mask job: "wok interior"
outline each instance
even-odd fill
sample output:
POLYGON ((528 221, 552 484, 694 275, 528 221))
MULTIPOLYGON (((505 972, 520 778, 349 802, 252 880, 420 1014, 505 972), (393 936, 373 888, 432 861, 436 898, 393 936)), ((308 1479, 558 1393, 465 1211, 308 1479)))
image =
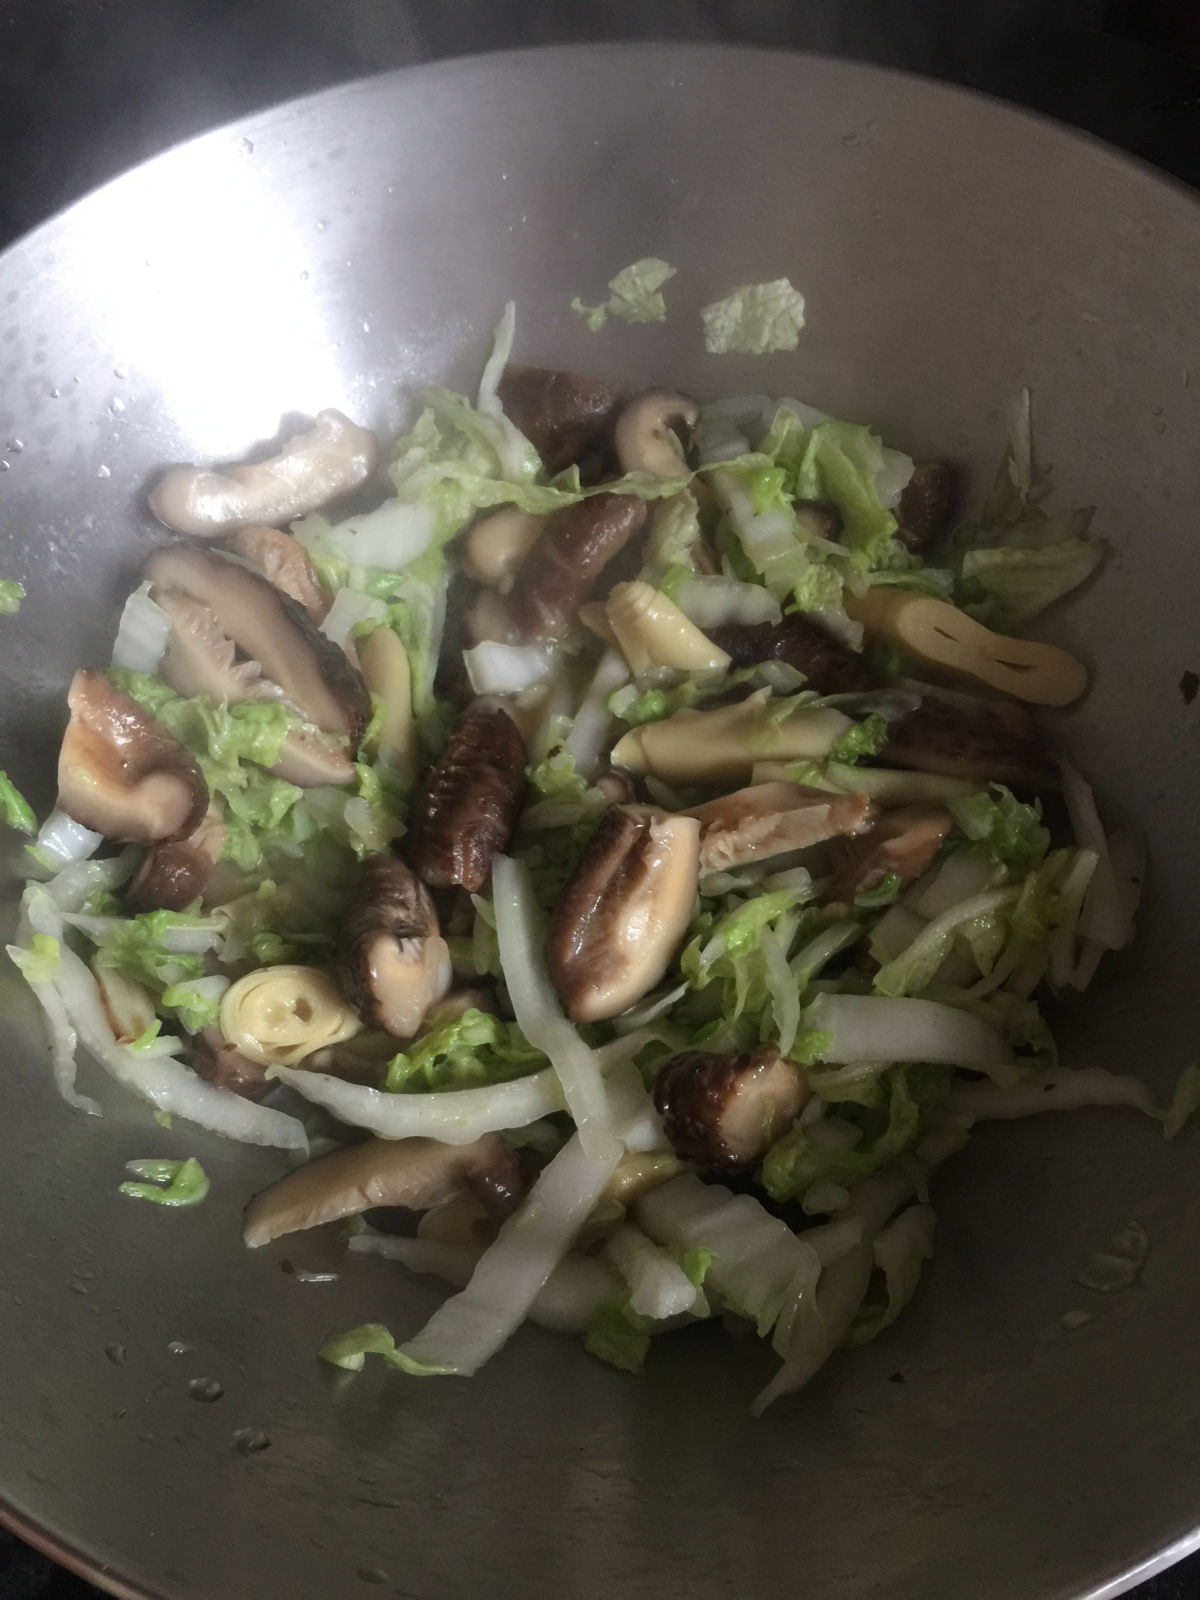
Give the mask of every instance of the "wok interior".
MULTIPOLYGON (((934 86, 847 64, 666 46, 493 58, 380 79, 295 104, 184 147, 83 202, 0 260, 1 567, 30 593, 3 633, 5 764, 37 804, 49 804, 63 689, 75 664, 104 665, 117 602, 153 535, 142 504, 145 481, 168 460, 236 458, 289 417, 333 406, 389 429, 402 418, 399 384, 470 381, 505 297, 518 301, 518 358, 697 394, 786 393, 873 425, 904 450, 958 457, 980 483, 1002 444, 1001 404, 1024 382, 1034 386, 1037 441, 1061 504, 1095 501, 1110 554, 1098 580, 1046 630, 1094 666, 1094 692, 1061 726, 1114 820, 1149 832, 1152 876, 1138 941, 1059 1025, 1067 1061, 1141 1072, 1161 1089, 1194 1050, 1195 718, 1177 684, 1194 667, 1200 570, 1192 559, 1200 323, 1195 203, 1110 153, 1020 114, 934 86), (786 274, 808 295, 809 323, 796 353, 752 360, 704 356, 696 309, 740 283, 786 274), (667 324, 588 333, 566 307, 645 253, 676 263, 667 324)), ((374 1319, 412 1333, 438 1296, 382 1261, 345 1260, 334 1239, 307 1239, 250 1256, 237 1237, 241 1203, 279 1169, 275 1158, 173 1127, 101 1086, 102 1122, 69 1111, 55 1098, 31 1006, 8 970, 2 976, 4 1035, 0 1351, 9 1380, 0 1419, 4 1493, 12 1512, 140 1593, 312 1597, 352 1591, 356 1573, 390 1593, 457 1594, 474 1585, 577 1596, 810 1592, 834 1599, 955 1595, 1080 1595, 1191 1532, 1198 1498, 1194 1151, 1130 1114, 1093 1112, 984 1130, 938 1180, 938 1258, 904 1324, 757 1425, 745 1407, 765 1376, 760 1353, 699 1328, 664 1343, 639 1383, 587 1360, 573 1344, 528 1329, 472 1383, 319 1371, 313 1353, 328 1330, 374 1319), (115 1193, 125 1159, 196 1153, 213 1179, 210 1200, 191 1213, 145 1215, 115 1193), (1083 1256, 1135 1215, 1153 1242, 1140 1287, 1103 1304, 1071 1282, 1083 1256), (307 1285, 278 1269, 282 1257, 341 1273, 336 1285, 307 1285), (216 1378, 223 1398, 200 1405, 187 1392, 192 1378, 216 1378), (1098 1315, 1068 1335, 1059 1319, 1082 1301, 1098 1315), (244 1454, 234 1436, 261 1427, 271 1448, 244 1454)))

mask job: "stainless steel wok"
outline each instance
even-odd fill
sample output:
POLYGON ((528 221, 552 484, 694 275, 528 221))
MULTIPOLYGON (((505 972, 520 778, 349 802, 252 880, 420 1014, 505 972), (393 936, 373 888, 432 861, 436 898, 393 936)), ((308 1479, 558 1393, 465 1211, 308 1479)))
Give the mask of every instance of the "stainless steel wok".
MULTIPOLYGON (((1061 1026, 1071 1061, 1138 1070, 1162 1086, 1197 1046, 1197 706, 1185 704, 1179 678, 1200 665, 1197 523, 1200 384, 1200 214, 1195 199, 1102 147, 1017 111, 925 82, 830 60, 664 45, 488 57, 383 77, 270 111, 153 160, 50 222, 0 261, 0 573, 25 580, 29 601, 0 627, 4 766, 48 805, 63 686, 75 662, 104 663, 115 604, 154 534, 141 507, 146 476, 169 459, 234 458, 292 414, 330 405, 394 426, 400 385, 473 373, 504 298, 519 302, 519 357, 713 394, 786 391, 874 424, 901 446, 990 466, 1001 444, 1000 404, 1024 382, 1034 387, 1040 445, 1064 500, 1093 499, 1112 552, 1102 577, 1053 627, 1095 665, 1095 692, 1065 729, 1115 817, 1149 830, 1154 878, 1136 951, 1112 961, 1086 1006, 1061 1026), (786 274, 808 294, 810 323, 796 354, 749 361, 704 356, 696 308, 742 281, 786 274), (588 333, 567 308, 632 259, 653 252, 679 265, 667 325, 588 333)), ((1170 1147, 1133 1113, 1088 1113, 989 1129, 939 1179, 939 1257, 903 1327, 828 1371, 800 1400, 754 1424, 745 1406, 764 1376, 759 1353, 704 1330, 666 1341, 641 1382, 597 1366, 569 1342, 526 1330, 477 1381, 413 1381, 378 1370, 343 1379, 313 1358, 325 1332, 375 1318, 410 1332, 434 1304, 434 1291, 381 1261, 343 1260, 330 1240, 249 1255, 238 1242, 239 1207, 276 1169, 274 1158, 208 1138, 107 1093, 101 1122, 56 1099, 31 1006, 5 971, 0 1089, 0 1481, 7 1520, 119 1594, 192 1600, 318 1600, 351 1595, 633 1597, 821 1596, 821 1600, 1045 1600, 1108 1595, 1200 1540, 1200 1162, 1194 1137, 1170 1147), (194 1152, 211 1172, 212 1198, 194 1212, 148 1214, 116 1194, 124 1159, 194 1152), (1072 1283, 1083 1257, 1134 1216, 1154 1246, 1140 1287, 1103 1302, 1072 1283), (336 1285, 310 1285, 281 1270, 280 1259, 339 1267, 336 1285), (1059 1319, 1082 1304, 1097 1315, 1071 1334, 1059 1319)))

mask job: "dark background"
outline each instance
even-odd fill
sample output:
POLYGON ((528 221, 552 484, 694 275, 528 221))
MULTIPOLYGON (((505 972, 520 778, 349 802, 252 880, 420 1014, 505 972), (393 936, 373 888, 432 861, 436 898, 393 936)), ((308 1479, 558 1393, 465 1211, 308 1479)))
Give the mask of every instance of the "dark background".
MULTIPOLYGON (((1200 188, 1200 0, 0 0, 0 248, 91 187, 170 143, 251 110, 348 78, 441 56, 565 41, 639 39, 705 40, 820 51, 909 68, 985 90, 1077 124, 1200 188)), ((0 1600, 90 1600, 97 1592, 0 1531, 0 1600)), ((1200 1595, 1199 1555, 1137 1591, 1137 1600, 1196 1600, 1200 1595)))

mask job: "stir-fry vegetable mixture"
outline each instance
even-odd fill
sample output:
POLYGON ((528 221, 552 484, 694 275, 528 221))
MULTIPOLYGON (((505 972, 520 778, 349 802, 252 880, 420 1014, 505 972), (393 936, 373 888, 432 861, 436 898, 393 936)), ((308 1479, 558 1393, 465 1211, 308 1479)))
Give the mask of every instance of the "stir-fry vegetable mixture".
MULTIPOLYGON (((151 494, 152 510, 179 537, 149 555, 121 616, 111 664, 82 668, 71 682, 56 809, 37 835, 14 957, 46 1015, 57 1088, 75 1107, 100 1110, 76 1085, 76 1046, 162 1115, 304 1156, 317 1132, 325 1151, 254 1198, 245 1214, 248 1245, 386 1205, 420 1215, 414 1234, 358 1230, 347 1248, 394 1258, 458 1287, 424 1329, 398 1345, 382 1322, 330 1339, 323 1356, 354 1369, 372 1352, 412 1373, 475 1373, 526 1318, 582 1335, 592 1354, 636 1370, 655 1333, 720 1314, 749 1321, 781 1361, 755 1408, 805 1383, 836 1347, 873 1339, 901 1313, 934 1246, 933 1173, 982 1120, 1098 1104, 1157 1109, 1136 1079, 1060 1064, 1038 998, 1087 988, 1104 953, 1127 944, 1144 863, 1137 839, 1104 829, 1085 778, 1048 746, 1033 713, 1083 694, 1086 670, 1062 649, 1009 635, 1089 575, 1099 559, 1085 511, 1047 512, 1034 470, 1027 397, 1012 409, 1010 447, 980 512, 963 521, 956 474, 796 401, 747 396, 713 403, 512 364, 510 306, 474 403, 438 388, 391 451, 335 411, 256 466, 172 469, 151 494)), ((207 1181, 195 1162, 144 1161, 126 1192, 169 1205, 202 1200, 207 1181)), ((380 1316, 403 1323, 404 1293, 380 1277, 380 1316)), ((1170 1117, 1174 1129, 1200 1098, 1192 1075, 1170 1117)), ((759 311, 799 317, 771 285, 759 311)), ((663 276, 612 293, 657 293, 663 276)))

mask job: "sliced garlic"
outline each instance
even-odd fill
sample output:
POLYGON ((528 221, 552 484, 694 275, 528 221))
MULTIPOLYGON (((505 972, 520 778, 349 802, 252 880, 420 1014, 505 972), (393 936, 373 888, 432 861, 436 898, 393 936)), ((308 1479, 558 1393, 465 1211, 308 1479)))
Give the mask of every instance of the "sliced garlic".
POLYGON ((1036 641, 1013 638, 990 631, 951 603, 911 591, 874 587, 861 596, 845 595, 846 610, 874 636, 883 638, 907 656, 927 666, 954 673, 991 686, 1027 703, 1062 707, 1079 698, 1088 688, 1088 672, 1080 661, 1061 648, 1036 641))
POLYGON ((359 1032, 362 1025, 356 1011, 347 1004, 329 976, 319 969, 300 965, 281 965, 253 971, 232 985, 221 1001, 220 1030, 226 1041, 251 1060, 263 1065, 295 1066, 315 1050, 343 1042, 359 1032))
POLYGON ((686 671, 724 670, 730 663, 730 656, 717 646, 661 591, 642 580, 617 584, 609 596, 606 607, 607 620, 632 672, 641 675, 656 668, 669 668, 686 671))

